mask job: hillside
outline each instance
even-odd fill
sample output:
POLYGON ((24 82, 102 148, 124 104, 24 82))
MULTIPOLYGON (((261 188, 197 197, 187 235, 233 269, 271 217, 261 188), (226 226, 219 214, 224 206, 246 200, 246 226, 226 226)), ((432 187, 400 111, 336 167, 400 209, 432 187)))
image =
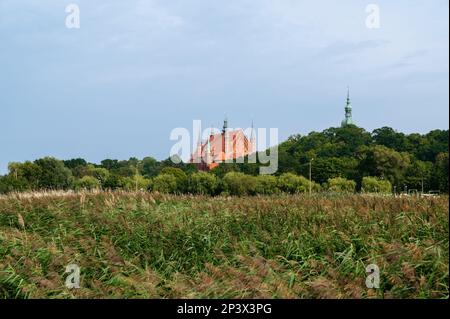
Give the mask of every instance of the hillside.
MULTIPOLYGON (((309 178, 310 164, 312 181, 319 186, 313 189, 329 189, 330 180, 343 179, 347 182, 355 184, 354 190, 359 191, 363 189, 363 178, 368 177, 390 182, 389 191, 396 192, 414 190, 426 192, 433 191, 448 194, 449 186, 448 178, 449 170, 449 130, 435 130, 425 134, 405 134, 386 127, 369 132, 356 126, 350 125, 343 128, 330 128, 321 132, 313 132, 304 136, 296 135, 281 143, 278 148, 278 169, 275 175, 279 177, 286 173, 293 173, 301 177, 309 178)), ((174 193, 196 193, 196 189, 204 186, 189 187, 197 180, 191 176, 198 170, 193 164, 174 164, 171 160, 158 161, 150 156, 142 159, 132 158, 125 160, 105 159, 99 164, 90 163, 81 158, 62 161, 54 158, 48 157, 22 163, 10 163, 8 174, 0 178, 0 193, 48 189, 116 189, 135 190, 140 189, 174 193)), ((259 174, 260 164, 235 164, 223 164, 209 172, 213 175, 206 178, 207 182, 216 179, 216 186, 200 193, 218 194, 231 192, 223 179, 228 172, 240 172, 255 176, 259 174)), ((278 186, 270 192, 284 191, 285 185, 278 186)), ((251 188, 246 194, 261 193, 251 188)), ((302 186, 294 192, 303 192, 306 188, 302 186)))

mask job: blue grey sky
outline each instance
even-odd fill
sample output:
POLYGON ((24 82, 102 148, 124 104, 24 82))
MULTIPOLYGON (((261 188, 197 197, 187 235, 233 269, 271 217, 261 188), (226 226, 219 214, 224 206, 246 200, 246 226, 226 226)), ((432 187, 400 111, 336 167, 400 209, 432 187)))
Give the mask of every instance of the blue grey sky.
POLYGON ((232 127, 248 127, 253 119, 256 127, 278 127, 280 141, 297 132, 303 134, 339 125, 344 115, 346 87, 350 85, 354 121, 368 131, 387 125, 405 133, 417 132, 424 133, 435 128, 448 129, 449 103, 448 89, 449 69, 448 0, 415 1, 409 0, 383 1, 223 0, 219 1, 201 0, 78 0, 0 0, 0 173, 6 172, 8 162, 31 160, 47 155, 63 159, 82 157, 94 163, 106 158, 127 159, 132 156, 141 158, 150 155, 159 159, 167 158, 173 142, 168 139, 174 127, 190 128, 194 119, 220 127, 225 113, 232 127), (81 29, 67 29, 65 8, 71 2, 80 6, 81 29), (366 5, 376 3, 380 8, 380 29, 366 28, 366 5))

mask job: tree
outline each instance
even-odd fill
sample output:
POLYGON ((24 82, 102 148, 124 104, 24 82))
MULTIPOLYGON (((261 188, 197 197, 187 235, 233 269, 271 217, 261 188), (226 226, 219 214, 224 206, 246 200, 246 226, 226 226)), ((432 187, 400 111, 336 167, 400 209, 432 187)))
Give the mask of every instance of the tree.
POLYGON ((141 166, 140 164, 141 169, 140 171, 143 176, 146 177, 154 177, 158 175, 160 168, 160 166, 157 160, 151 157, 145 157, 142 161, 141 166))
POLYGON ((162 169, 160 174, 171 175, 175 177, 176 178, 177 190, 178 193, 184 193, 188 191, 188 179, 187 175, 182 169, 173 167, 166 167, 162 169))
POLYGON ((91 166, 88 166, 87 175, 96 178, 103 186, 110 174, 108 170, 104 168, 100 167, 94 167, 93 165, 89 165, 91 166))
POLYGON ((77 159, 64 160, 63 162, 65 167, 70 168, 68 169, 72 169, 71 170, 81 166, 81 167, 89 165, 88 164, 85 159, 79 158, 75 158, 77 159))
POLYGON ((269 195, 278 193, 279 191, 277 184, 278 182, 276 177, 275 176, 267 175, 258 175, 256 178, 256 193, 258 194, 269 195))
POLYGON ((87 190, 91 190, 100 188, 100 181, 95 178, 91 176, 85 176, 80 179, 75 180, 73 185, 75 190, 83 190, 83 189, 87 190))
POLYGON ((189 182, 189 190, 194 194, 200 194, 204 195, 205 194, 214 195, 218 186, 218 180, 215 175, 204 172, 193 173, 190 177, 189 182))
MULTIPOLYGON (((294 174, 290 173, 285 173, 278 177, 278 187, 281 191, 292 194, 305 192, 309 191, 310 184, 309 180, 302 176, 298 176, 294 174)), ((311 189, 315 191, 319 190, 320 186, 312 181, 311 189)))
POLYGON ((223 179, 224 189, 225 193, 237 196, 252 195, 256 194, 256 177, 238 172, 230 172, 225 175, 223 179))
POLYGON ((388 180, 382 179, 375 177, 369 177, 367 176, 362 178, 362 191, 370 193, 388 193, 392 192, 392 186, 390 182, 388 180))
POLYGON ((11 163, 8 165, 9 175, 13 178, 9 181, 14 181, 14 189, 23 191, 24 190, 33 190, 39 188, 39 182, 42 173, 42 169, 36 164, 29 161, 22 163, 11 163))
POLYGON ((25 191, 29 190, 29 185, 25 179, 23 178, 16 178, 10 175, 5 175, 7 176, 0 176, 0 194, 3 194, 8 193, 14 191, 25 191))
POLYGON ((329 139, 331 143, 336 144, 339 148, 337 156, 352 156, 361 146, 370 144, 372 140, 370 133, 366 132, 363 128, 358 127, 354 125, 348 125, 348 126, 336 128, 331 128, 324 131, 323 134, 329 139))
MULTIPOLYGON (((323 184, 327 182, 329 178, 340 177, 344 177, 350 179, 356 179, 358 174, 357 167, 358 169, 358 160, 353 157, 327 157, 323 158, 318 156, 312 163, 312 177, 314 181, 323 184)), ((304 176, 309 176, 309 163, 305 163, 302 167, 299 173, 304 176)))
POLYGON ((71 186, 72 178, 72 174, 70 170, 64 166, 63 162, 54 158, 50 157, 46 157, 41 159, 36 160, 34 163, 40 167, 39 187, 45 189, 66 189, 71 186))
POLYGON ((410 164, 410 155, 405 152, 399 152, 381 145, 374 145, 376 146, 365 147, 361 148, 359 155, 360 157, 359 170, 362 176, 373 176, 382 177, 389 180, 393 185, 401 185, 404 181, 404 177, 406 170, 410 164))
POLYGON ((126 182, 125 178, 115 174, 110 174, 106 180, 103 184, 103 186, 105 189, 109 189, 113 190, 117 189, 124 188, 126 184, 126 182))
POLYGON ((413 159, 412 163, 407 169, 405 176, 405 183, 409 189, 416 189, 421 191, 423 186, 424 191, 432 189, 433 167, 433 162, 427 162, 419 160, 413 159))
POLYGON ((396 132, 395 130, 389 127, 383 127, 373 131, 372 136, 373 140, 375 144, 382 145, 395 150, 400 151, 407 151, 407 139, 405 136, 405 134, 396 132))
POLYGON ((177 182, 177 178, 174 175, 170 174, 161 174, 154 178, 153 183, 153 190, 158 192, 165 193, 171 193, 173 194, 178 192, 177 182))
POLYGON ((329 191, 336 192, 348 193, 352 193, 355 191, 356 183, 355 181, 346 179, 341 177, 334 177, 336 178, 332 178, 327 181, 327 188, 329 191))
POLYGON ((135 176, 131 177, 125 177, 123 178, 124 182, 123 188, 129 191, 144 191, 151 190, 152 186, 152 180, 144 177, 140 175, 136 174, 135 176))
POLYGON ((449 155, 448 151, 443 153, 439 153, 436 158, 436 161, 434 169, 435 173, 436 184, 439 190, 444 193, 448 193, 449 191, 449 155))

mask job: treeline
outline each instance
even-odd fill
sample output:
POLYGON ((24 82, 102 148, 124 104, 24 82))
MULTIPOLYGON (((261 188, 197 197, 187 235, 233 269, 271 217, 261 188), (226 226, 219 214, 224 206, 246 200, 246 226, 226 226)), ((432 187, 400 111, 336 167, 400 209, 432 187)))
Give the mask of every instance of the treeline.
POLYGON ((209 173, 199 172, 193 164, 175 164, 169 159, 162 161, 149 157, 142 159, 132 158, 123 161, 107 159, 98 164, 89 163, 83 159, 60 160, 49 157, 23 163, 9 163, 8 174, 0 177, 0 193, 49 189, 111 189, 144 190, 172 193, 251 195, 259 194, 292 193, 325 190, 337 192, 389 192, 410 189, 448 193, 448 172, 449 168, 448 147, 449 131, 435 130, 424 135, 399 133, 388 127, 380 128, 370 133, 356 126, 349 126, 344 128, 331 128, 321 132, 313 132, 305 136, 295 135, 278 146, 279 169, 275 176, 258 176, 260 164, 223 164, 209 173), (312 183, 309 182, 309 172, 311 166, 312 183))
MULTIPOLYGON (((448 194, 449 186, 448 176, 449 172, 449 130, 434 130, 426 134, 405 134, 388 127, 379 128, 372 132, 368 132, 358 126, 348 126, 343 128, 330 128, 320 132, 313 132, 304 136, 298 135, 292 136, 286 141, 279 145, 279 165, 278 174, 289 172, 299 175, 308 177, 311 162, 312 179, 319 184, 324 184, 331 178, 340 177, 355 181, 357 190, 361 190, 364 177, 372 176, 389 181, 396 191, 412 190, 437 191, 448 194)), ((259 165, 236 164, 242 172, 253 175, 257 174, 259 165)), ((228 166, 223 166, 219 168, 225 171, 235 168, 228 166)))

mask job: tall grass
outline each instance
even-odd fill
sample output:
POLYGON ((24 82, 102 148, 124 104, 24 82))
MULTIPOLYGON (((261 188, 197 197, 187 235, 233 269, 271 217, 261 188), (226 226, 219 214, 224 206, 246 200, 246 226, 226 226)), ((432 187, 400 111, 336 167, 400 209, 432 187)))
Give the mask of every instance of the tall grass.
POLYGON ((428 198, 401 198, 355 195, 282 195, 262 197, 223 197, 181 196, 145 193, 109 192, 50 192, 45 193, 11 194, 0 198, 0 297, 7 298, 448 298, 449 254, 448 197, 428 198), (73 263, 81 267, 81 289, 68 290, 64 285, 66 265, 73 263), (377 263, 381 272, 380 289, 368 289, 365 285, 365 266, 377 263))

